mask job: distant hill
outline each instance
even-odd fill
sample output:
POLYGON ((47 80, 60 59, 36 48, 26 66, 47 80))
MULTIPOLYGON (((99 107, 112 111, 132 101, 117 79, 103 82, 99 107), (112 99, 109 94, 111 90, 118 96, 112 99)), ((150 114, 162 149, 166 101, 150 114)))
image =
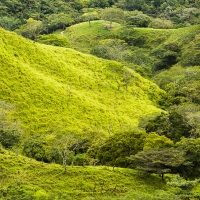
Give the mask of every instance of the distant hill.
MULTIPOLYGON (((71 46, 77 50, 86 53, 90 53, 91 48, 95 45, 101 40, 109 38, 112 38, 119 33, 119 29, 123 26, 117 23, 113 23, 113 28, 109 28, 109 22, 102 20, 96 20, 91 22, 91 27, 88 22, 84 22, 70 26, 64 31, 63 32, 65 36, 67 36, 71 42, 71 46)), ((56 33, 60 34, 60 30, 55 32, 56 33)))
MULTIPOLYGON (((106 50, 105 49, 109 47, 102 44, 105 39, 120 39, 125 41, 129 45, 122 51, 126 51, 128 56, 123 59, 122 61, 127 63, 128 67, 133 64, 157 70, 167 69, 173 65, 179 63, 185 66, 191 66, 200 65, 199 54, 199 34, 200 26, 196 25, 188 27, 173 29, 161 29, 145 28, 141 28, 130 26, 126 27, 115 23, 113 29, 108 29, 103 26, 106 22, 102 20, 91 21, 92 26, 90 27, 88 23, 84 22, 84 23, 77 24, 67 28, 64 32, 64 35, 69 39, 71 43, 71 47, 79 51, 84 52, 91 52, 100 57, 105 57, 106 50), (94 53, 94 49, 100 49, 104 53, 94 53)), ((119 53, 113 47, 112 51, 116 54, 119 53)), ((60 33, 59 31, 55 33, 60 33)))
POLYGON ((0 99, 12 104, 16 107, 15 117, 20 120, 25 131, 30 133, 64 132, 69 131, 74 133, 91 132, 97 132, 108 133, 108 125, 110 128, 109 133, 136 127, 139 121, 144 115, 155 114, 160 112, 156 105, 163 92, 157 85, 141 77, 141 76, 117 62, 104 60, 69 49, 39 44, 16 35, 17 34, 0 29, 0 78, 0 86, 1 90, 0 95, 0 99))

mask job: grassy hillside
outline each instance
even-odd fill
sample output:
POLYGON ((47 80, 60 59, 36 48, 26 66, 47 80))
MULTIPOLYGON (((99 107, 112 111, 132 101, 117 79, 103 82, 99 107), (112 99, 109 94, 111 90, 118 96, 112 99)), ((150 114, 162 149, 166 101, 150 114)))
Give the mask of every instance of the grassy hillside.
MULTIPOLYGON (((134 33, 133 38, 138 39, 138 38, 142 38, 142 42, 138 45, 144 48, 150 48, 150 49, 154 48, 171 43, 177 42, 179 46, 183 46, 188 43, 194 39, 195 35, 199 33, 200 27, 199 25, 195 25, 197 26, 192 26, 183 28, 175 29, 163 29, 143 28, 139 28, 133 27, 134 33)), ((85 45, 93 44, 98 41, 96 40, 102 40, 106 38, 110 38, 112 37, 119 36, 120 31, 122 27, 121 25, 115 23, 115 28, 111 29, 111 30, 106 28, 102 25, 106 24, 106 22, 102 20, 97 20, 99 21, 94 21, 93 20, 91 28, 87 22, 77 24, 67 28, 64 33, 75 45, 74 46, 79 49, 83 48, 78 46, 84 42, 85 45)), ((59 34, 60 34, 60 31, 55 32, 59 34)))
POLYGON ((168 45, 166 44, 177 42, 178 45, 182 47, 183 46, 191 41, 199 31, 200 30, 200 26, 198 25, 196 26, 192 26, 183 28, 175 29, 163 29, 143 28, 134 28, 134 31, 135 29, 137 35, 139 36, 139 35, 144 38, 144 43, 143 47, 151 48, 159 47, 158 45, 162 46, 163 45, 168 45))
POLYGON ((137 199, 160 200, 164 199, 173 200, 178 199, 173 192, 178 192, 178 190, 165 185, 158 176, 143 175, 138 173, 134 170, 128 169, 115 169, 114 172, 112 168, 98 167, 73 167, 69 166, 64 174, 61 166, 54 164, 47 164, 38 162, 19 155, 17 156, 11 152, 10 154, 6 151, 0 148, 0 199, 4 200, 11 199, 16 199, 20 200, 25 199, 43 200, 52 199, 75 199, 82 199, 86 200, 93 199, 106 200, 110 199, 123 200, 137 199))
MULTIPOLYGON (((99 20, 97 21, 92 21, 90 27, 88 22, 85 22, 78 24, 72 26, 67 28, 64 32, 64 34, 71 42, 71 47, 79 51, 86 53, 90 53, 90 51, 91 47, 98 43, 98 41, 103 39, 115 37, 116 33, 117 35, 121 27, 121 25, 120 24, 114 23, 113 24, 114 27, 110 29, 109 27, 107 28, 106 26, 110 25, 108 24, 110 23, 103 20, 99 20)), ((60 31, 55 32, 59 34, 60 34, 60 31)))
MULTIPOLYGON (((111 30, 109 30, 102 26, 107 22, 101 21, 92 21, 92 28, 86 23, 81 23, 70 27, 66 29, 64 33, 71 42, 71 47, 83 52, 89 52, 96 46, 100 45, 105 52, 106 46, 101 45, 101 41, 108 38, 113 38, 111 39, 119 38, 125 40, 129 45, 128 60, 126 56, 123 61, 128 62, 128 65, 132 64, 136 64, 140 66, 155 68, 155 65, 158 70, 172 65, 178 63, 185 65, 199 65, 199 50, 195 49, 191 51, 187 50, 192 46, 198 46, 198 36, 200 28, 199 25, 176 29, 161 29, 145 28, 125 27, 115 24, 116 27, 111 30), (189 59, 185 59, 186 53, 189 57, 189 59)), ((112 50, 115 54, 120 53, 113 48, 112 50)))
POLYGON ((0 78, 0 86, 1 90, 0 95, 0 99, 4 100, 12 104, 16 107, 15 117, 20 120, 24 128, 27 133, 63 132, 68 131, 76 133, 89 132, 102 132, 107 133, 108 125, 112 133, 137 126, 141 117, 148 114, 154 114, 161 111, 155 106, 157 101, 163 92, 154 84, 135 73, 119 63, 112 61, 108 61, 74 51, 74 50, 38 44, 32 41, 27 40, 12 33, 0 29, 0 78))

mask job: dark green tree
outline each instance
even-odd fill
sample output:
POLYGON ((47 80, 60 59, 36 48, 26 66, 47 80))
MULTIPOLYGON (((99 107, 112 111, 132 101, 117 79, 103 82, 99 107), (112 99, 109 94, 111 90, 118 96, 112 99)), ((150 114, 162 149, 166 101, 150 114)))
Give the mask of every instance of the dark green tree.
POLYGON ((46 143, 45 142, 41 137, 37 136, 33 136, 29 138, 29 139, 24 142, 23 147, 23 153, 27 156, 31 158, 33 158, 39 161, 47 161, 46 155, 45 148, 46 143))
POLYGON ((98 146, 96 150, 90 148, 89 155, 91 150, 91 155, 95 150, 96 152, 96 157, 99 161, 101 164, 106 165, 128 167, 130 163, 129 162, 126 157, 128 157, 135 154, 143 149, 145 134, 144 132, 138 131, 134 131, 126 132, 118 134, 116 134, 108 138, 100 147, 98 146))
POLYGON ((49 15, 45 21, 45 27, 47 31, 48 32, 52 32, 58 29, 63 29, 64 31, 65 27, 70 26, 73 22, 74 24, 74 20, 73 20, 71 15, 63 13, 59 13, 57 14, 53 14, 49 15))
POLYGON ((21 25, 19 29, 16 30, 17 33, 27 38, 32 39, 34 40, 43 30, 44 32, 44 27, 42 21, 34 20, 33 18, 29 18, 26 22, 26 24, 21 25))
POLYGON ((5 17, 0 17, 0 27, 4 28, 4 29, 12 31, 18 28, 21 23, 21 22, 20 20, 15 18, 16 17, 12 17, 4 16, 5 17))
POLYGON ((181 141, 176 144, 177 149, 181 151, 185 151, 186 152, 185 156, 187 160, 190 164, 188 165, 184 165, 178 168, 178 172, 184 177, 187 179, 192 179, 199 178, 200 176, 200 167, 199 169, 200 163, 200 138, 195 139, 193 138, 182 138, 181 141))
POLYGON ((189 137, 191 136, 192 126, 191 126, 186 118, 175 111, 172 111, 168 114, 162 113, 154 119, 149 121, 145 129, 146 129, 147 133, 151 132, 155 132, 159 134, 160 135, 164 135, 174 141, 178 141, 182 138, 180 137, 189 137))
POLYGON ((3 147, 7 149, 11 149, 14 146, 19 143, 20 139, 20 132, 19 134, 18 130, 12 129, 0 129, 0 145, 1 143, 3 147))
POLYGON ((118 22, 118 23, 123 21, 124 17, 124 12, 123 10, 118 8, 110 7, 111 8, 106 8, 102 10, 101 15, 102 19, 106 20, 110 22, 110 29, 112 26, 112 22, 118 22))
POLYGON ((128 11, 130 12, 126 12, 125 15, 125 19, 126 25, 131 25, 139 27, 148 27, 148 26, 152 19, 147 15, 140 11, 128 11))
POLYGON ((185 152, 175 148, 171 147, 172 148, 164 148, 150 149, 139 152, 135 155, 130 156, 129 158, 133 165, 136 165, 136 168, 141 171, 146 172, 151 174, 152 173, 159 174, 161 175, 163 180, 164 180, 164 174, 169 173, 177 173, 177 169, 182 165, 187 165, 185 156, 185 152))

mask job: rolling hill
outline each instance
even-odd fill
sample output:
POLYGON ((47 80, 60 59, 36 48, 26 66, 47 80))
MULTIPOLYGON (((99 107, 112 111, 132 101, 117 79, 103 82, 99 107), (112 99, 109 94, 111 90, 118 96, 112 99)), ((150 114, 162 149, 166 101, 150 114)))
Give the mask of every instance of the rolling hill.
MULTIPOLYGON (((92 26, 90 27, 86 22, 74 25, 67 28, 64 32, 64 36, 69 39, 72 48, 82 52, 91 52, 100 57, 105 57, 106 49, 109 47, 105 45, 102 47, 102 42, 109 38, 113 40, 120 39, 125 41, 128 45, 125 49, 121 48, 124 52, 126 49, 127 54, 122 61, 126 63, 132 69, 131 65, 134 64, 139 66, 134 68, 139 72, 141 71, 141 66, 144 68, 149 68, 158 70, 162 69, 166 69, 177 63, 186 66, 194 66, 200 64, 199 57, 199 34, 200 26, 196 25, 188 27, 173 29, 163 29, 143 28, 124 26, 115 23, 115 28, 110 30, 106 28, 102 25, 107 23, 101 19, 96 21, 92 21, 92 26), (98 53, 94 53, 95 49, 99 49, 105 54, 98 53)), ((114 46, 112 50, 116 54, 118 53, 114 46)), ((60 34, 59 30, 57 33, 60 34)), ((109 59, 113 60, 112 58, 109 59)))
POLYGON ((20 121, 27 135, 36 133, 40 134, 64 132, 82 133, 91 132, 98 132, 108 134, 108 126, 111 127, 110 133, 114 133, 118 131, 136 127, 141 118, 145 115, 160 113, 160 109, 156 108, 156 103, 163 93, 155 84, 143 78, 138 74, 119 63, 98 58, 69 49, 40 44, 23 38, 13 33, 0 29, 0 86, 1 90, 0 95, 0 99, 11 104, 15 107, 14 117, 20 121))
POLYGON ((173 200, 179 199, 174 193, 178 192, 178 190, 166 185, 162 182, 160 177, 151 175, 143 175, 134 170, 128 169, 121 169, 119 168, 114 170, 110 167, 105 168, 101 166, 96 167, 88 166, 84 167, 70 166, 67 167, 67 172, 63 174, 63 170, 60 165, 43 163, 32 160, 29 159, 20 155, 18 156, 10 151, 10 153, 0 148, 0 199, 4 200, 11 199, 16 199, 20 200, 25 199, 43 200, 58 199, 81 200, 79 199, 90 200, 106 200, 111 199, 122 200, 137 199, 160 200, 164 199, 173 200))

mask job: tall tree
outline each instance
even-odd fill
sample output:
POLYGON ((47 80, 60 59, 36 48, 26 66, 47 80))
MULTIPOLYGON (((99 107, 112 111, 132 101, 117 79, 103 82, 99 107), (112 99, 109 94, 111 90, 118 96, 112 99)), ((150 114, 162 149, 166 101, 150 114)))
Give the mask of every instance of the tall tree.
POLYGON ((58 141, 54 143, 54 150, 56 150, 58 152, 62 159, 63 169, 64 167, 64 172, 66 172, 67 163, 67 159, 70 155, 70 154, 74 153, 74 152, 77 147, 78 143, 77 139, 74 135, 70 134, 68 134, 66 135, 58 140, 58 141))
POLYGON ((34 20, 33 18, 29 18, 26 23, 26 24, 21 25, 19 29, 16 30, 17 33, 22 35, 23 36, 27 38, 32 39, 34 40, 44 29, 42 21, 34 20))
POLYGON ((124 16, 124 12, 123 10, 118 8, 111 7, 109 8, 104 8, 106 9, 102 10, 101 17, 105 20, 109 21, 110 23, 110 29, 112 26, 112 22, 121 22, 123 20, 124 16))
POLYGON ((149 121, 149 122, 146 127, 146 131, 149 132, 155 132, 159 134, 160 135, 164 135, 174 141, 179 141, 183 136, 186 137, 190 137, 191 135, 192 127, 189 123, 186 117, 185 117, 181 115, 175 111, 172 111, 168 114, 162 113, 154 119, 149 121))
POLYGON ((169 173, 177 173, 177 169, 179 166, 188 164, 187 162, 186 164, 185 152, 178 149, 176 149, 172 147, 173 148, 162 148, 150 149, 139 152, 135 155, 130 156, 129 159, 136 165, 138 170, 149 173, 154 173, 159 174, 161 175, 163 180, 164 180, 164 174, 169 173))
POLYGON ((130 164, 127 159, 128 156, 135 154, 143 149, 145 134, 144 132, 135 130, 135 131, 126 132, 118 134, 116 134, 108 138, 102 145, 97 147, 99 149, 95 150, 91 150, 92 152, 90 153, 93 153, 93 151, 96 151, 96 157, 99 159, 100 163, 105 165, 120 166, 126 167, 130 164))

